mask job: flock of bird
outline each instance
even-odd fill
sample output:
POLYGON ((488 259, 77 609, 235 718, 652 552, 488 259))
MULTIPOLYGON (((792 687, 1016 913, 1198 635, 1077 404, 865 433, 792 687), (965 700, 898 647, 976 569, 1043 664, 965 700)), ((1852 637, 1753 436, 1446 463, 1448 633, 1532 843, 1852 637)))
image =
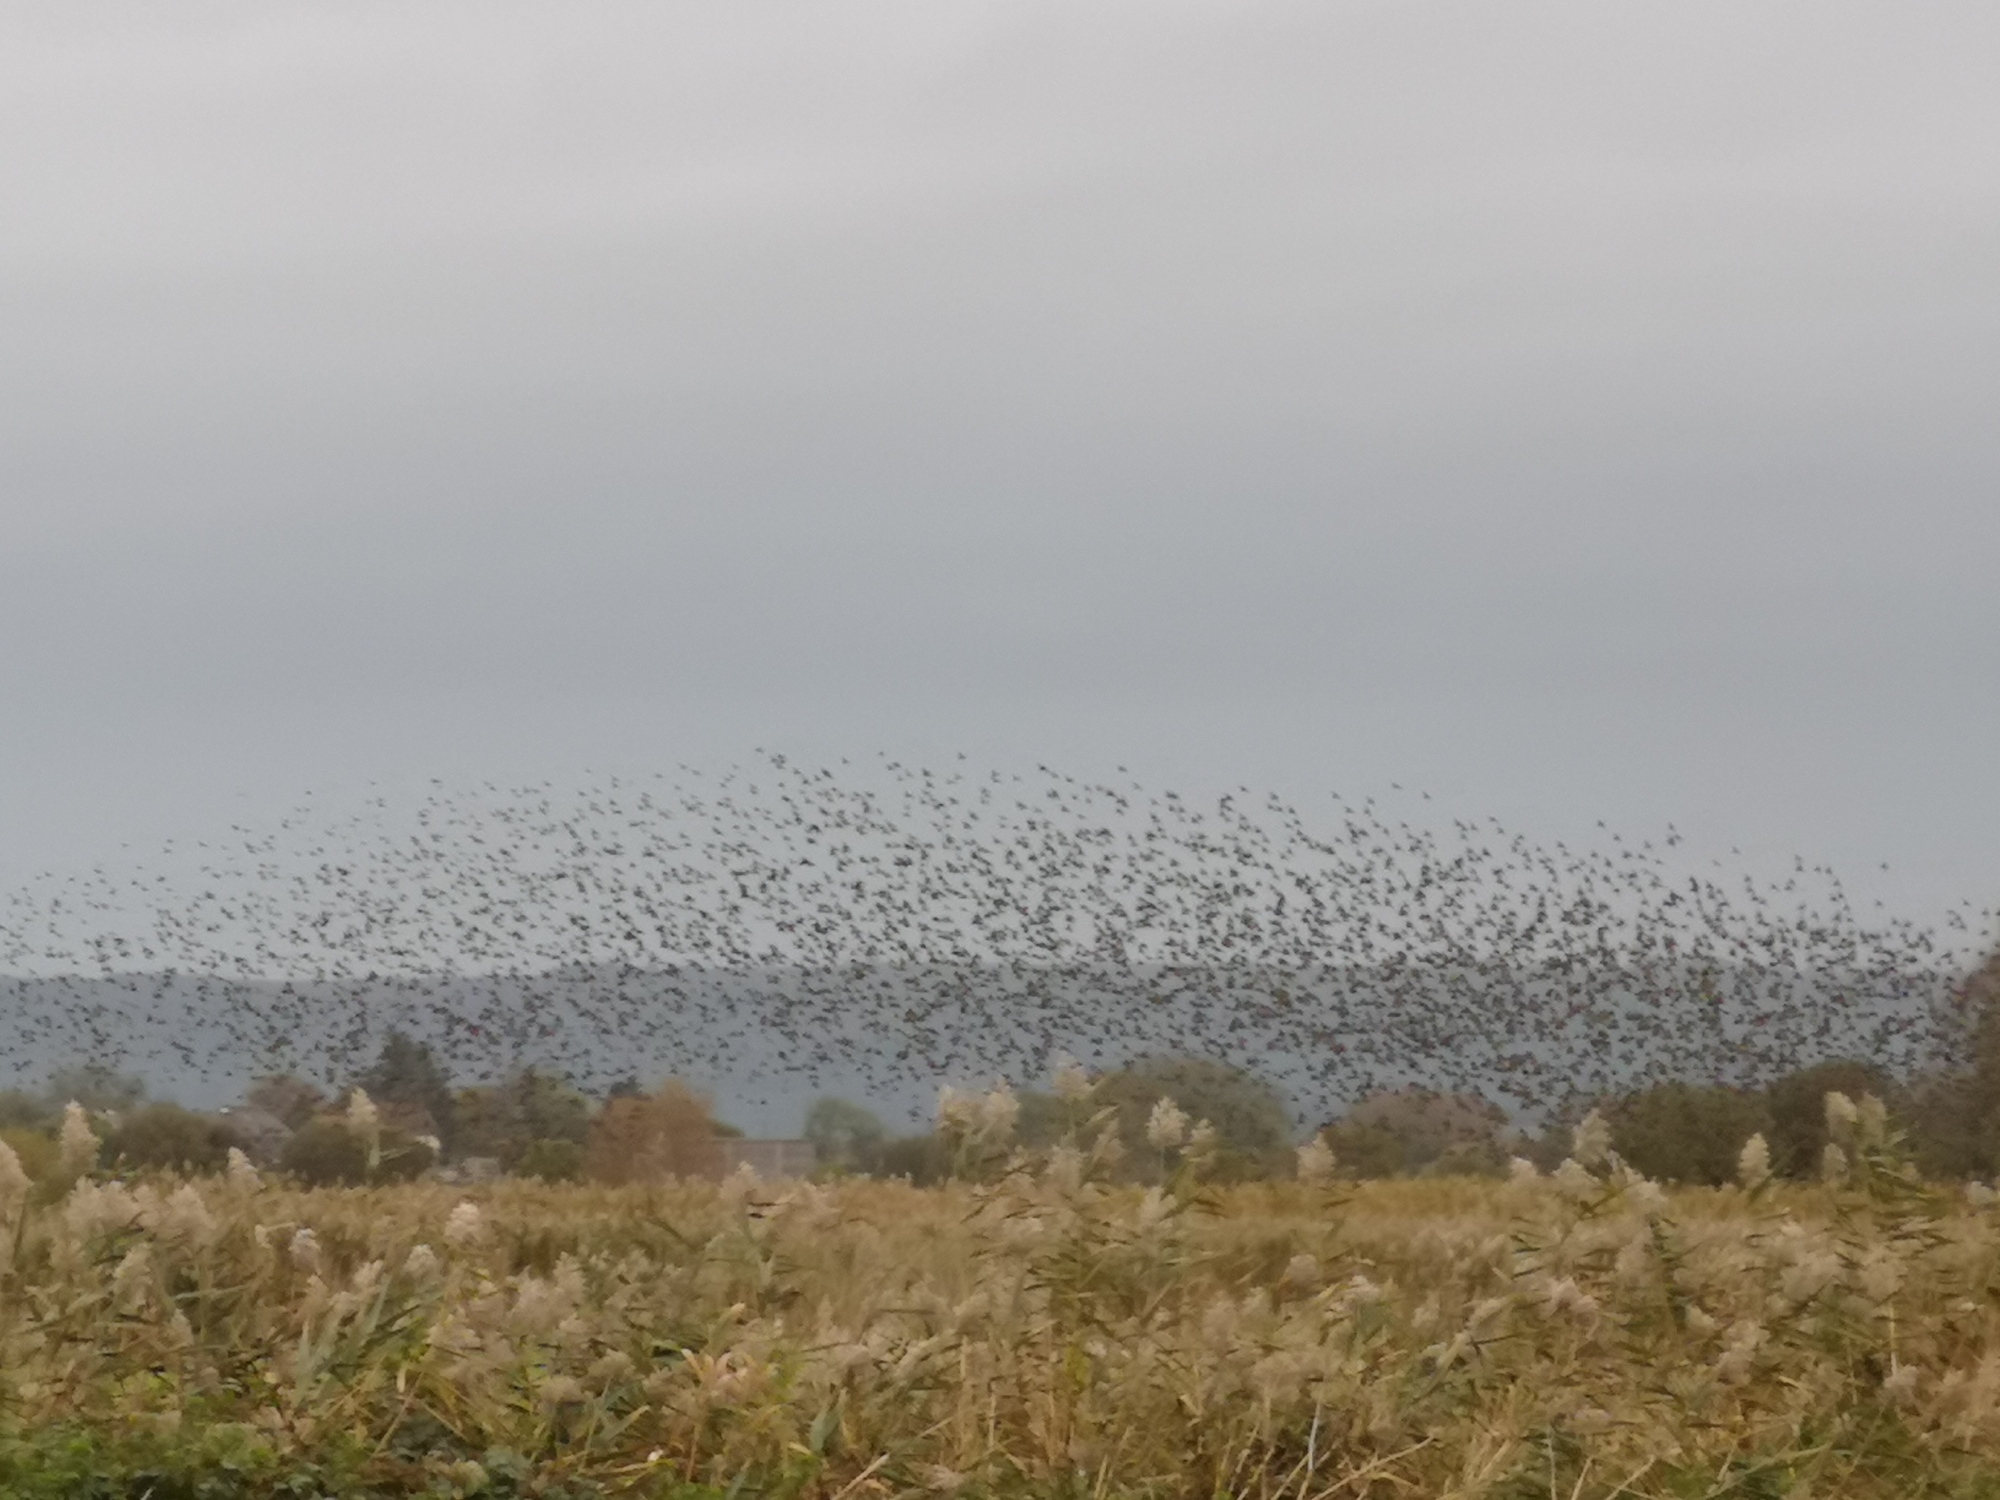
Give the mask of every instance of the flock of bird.
POLYGON ((1990 914, 1951 913, 1941 930, 1861 916, 1829 869, 1799 864, 1780 879, 1696 868, 1671 830, 1657 845, 1607 834, 1598 848, 1536 842, 1490 821, 1409 822, 1366 800, 1329 799, 1312 813, 1244 790, 1203 804, 1133 783, 876 762, 819 769, 773 755, 727 772, 513 787, 443 785, 336 814, 307 805, 273 825, 163 850, 154 866, 45 877, 16 892, 0 915, 0 985, 18 1060, 85 1057, 203 1074, 284 1068, 336 1078, 363 1064, 391 1027, 422 1035, 460 1077, 490 1076, 527 1062, 564 1070, 588 1088, 631 1073, 709 1078, 750 1069, 778 1082, 836 1076, 894 1095, 982 1077, 1034 1082, 1063 1051, 1106 1066, 1142 1052, 1191 1052, 1242 1064, 1284 1085, 1306 1116, 1405 1083, 1477 1091, 1533 1113, 1569 1097, 1673 1077, 1748 1082, 1830 1055, 1918 1066, 1954 1045, 1953 981, 1974 960, 1990 914))

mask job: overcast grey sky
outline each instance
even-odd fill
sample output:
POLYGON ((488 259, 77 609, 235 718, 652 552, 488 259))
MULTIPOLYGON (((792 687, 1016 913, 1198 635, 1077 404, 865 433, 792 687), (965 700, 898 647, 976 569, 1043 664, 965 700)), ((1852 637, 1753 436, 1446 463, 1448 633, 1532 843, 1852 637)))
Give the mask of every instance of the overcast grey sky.
POLYGON ((1447 807, 1559 836, 1596 821, 1896 870, 1893 893, 1917 909, 2000 896, 2000 590, 2000 12, 1989 3, 1040 3, 59 3, 0 11, 0 878, 270 811, 314 785, 726 761, 754 747, 1129 767, 1158 784, 1357 790, 1421 783, 1447 807))

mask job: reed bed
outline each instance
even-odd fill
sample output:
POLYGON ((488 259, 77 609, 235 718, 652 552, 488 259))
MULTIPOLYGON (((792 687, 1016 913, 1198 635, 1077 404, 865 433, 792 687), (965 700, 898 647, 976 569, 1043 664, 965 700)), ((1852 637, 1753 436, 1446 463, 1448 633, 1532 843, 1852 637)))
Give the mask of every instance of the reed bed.
POLYGON ((1667 1192, 1606 1156, 1514 1180, 1206 1185, 1191 1169, 1152 1189, 1110 1183, 1085 1151, 988 1164, 979 1180, 920 1190, 896 1182, 446 1186, 304 1191, 262 1182, 241 1162, 227 1179, 110 1181, 4 1191, 8 1268, 0 1290, 0 1488, 11 1493, 252 1494, 964 1496, 1536 1497, 2000 1494, 2000 1214, 1986 1193, 1926 1185, 1865 1119, 1821 1186, 1774 1186, 1746 1161, 1747 1187, 1667 1192))

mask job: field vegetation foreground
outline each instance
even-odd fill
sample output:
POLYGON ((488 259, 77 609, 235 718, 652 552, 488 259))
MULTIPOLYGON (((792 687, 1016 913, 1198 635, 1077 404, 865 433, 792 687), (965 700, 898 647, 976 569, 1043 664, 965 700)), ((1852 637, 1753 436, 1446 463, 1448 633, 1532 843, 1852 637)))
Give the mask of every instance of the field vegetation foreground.
POLYGON ((1578 1130, 1574 1156, 1549 1175, 1341 1183, 1322 1145, 1302 1149, 1299 1181, 1212 1186, 1192 1152, 1156 1187, 1114 1184, 1117 1133, 1105 1128, 1035 1157, 965 1149, 961 1179, 933 1189, 881 1181, 612 1187, 508 1181, 473 1190, 437 1183, 306 1191, 262 1181, 241 1157, 224 1178, 0 1182, 9 1261, 0 1290, 0 1490, 11 1496, 490 1495, 1102 1496, 1525 1497, 2000 1495, 2000 1214, 1985 1189, 1925 1185, 1878 1108, 1833 1096, 1824 1183, 1774 1184, 1753 1141, 1738 1186, 1667 1191, 1621 1164, 1596 1120, 1578 1130))

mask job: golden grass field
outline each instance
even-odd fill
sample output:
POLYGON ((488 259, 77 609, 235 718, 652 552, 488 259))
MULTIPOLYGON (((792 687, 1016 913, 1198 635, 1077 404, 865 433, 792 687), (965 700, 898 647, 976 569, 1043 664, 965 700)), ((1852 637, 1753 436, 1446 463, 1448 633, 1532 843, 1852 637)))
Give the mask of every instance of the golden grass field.
POLYGON ((56 1493, 36 1434, 109 1434, 228 1469, 248 1494, 312 1463, 363 1493, 787 1494, 839 1500, 918 1495, 1433 1497, 1990 1494, 2000 1483, 2000 1213, 1961 1188, 1926 1187, 1883 1141, 1857 1142, 1829 1185, 1666 1192, 1608 1161, 1539 1178, 1203 1186, 1185 1172, 1164 1189, 1103 1185, 1074 1150, 934 1190, 881 1182, 586 1187, 520 1183, 303 1192, 257 1182, 248 1170, 194 1183, 93 1181, 8 1199, 13 1266, 0 1289, 0 1396, 18 1493, 56 1493))

